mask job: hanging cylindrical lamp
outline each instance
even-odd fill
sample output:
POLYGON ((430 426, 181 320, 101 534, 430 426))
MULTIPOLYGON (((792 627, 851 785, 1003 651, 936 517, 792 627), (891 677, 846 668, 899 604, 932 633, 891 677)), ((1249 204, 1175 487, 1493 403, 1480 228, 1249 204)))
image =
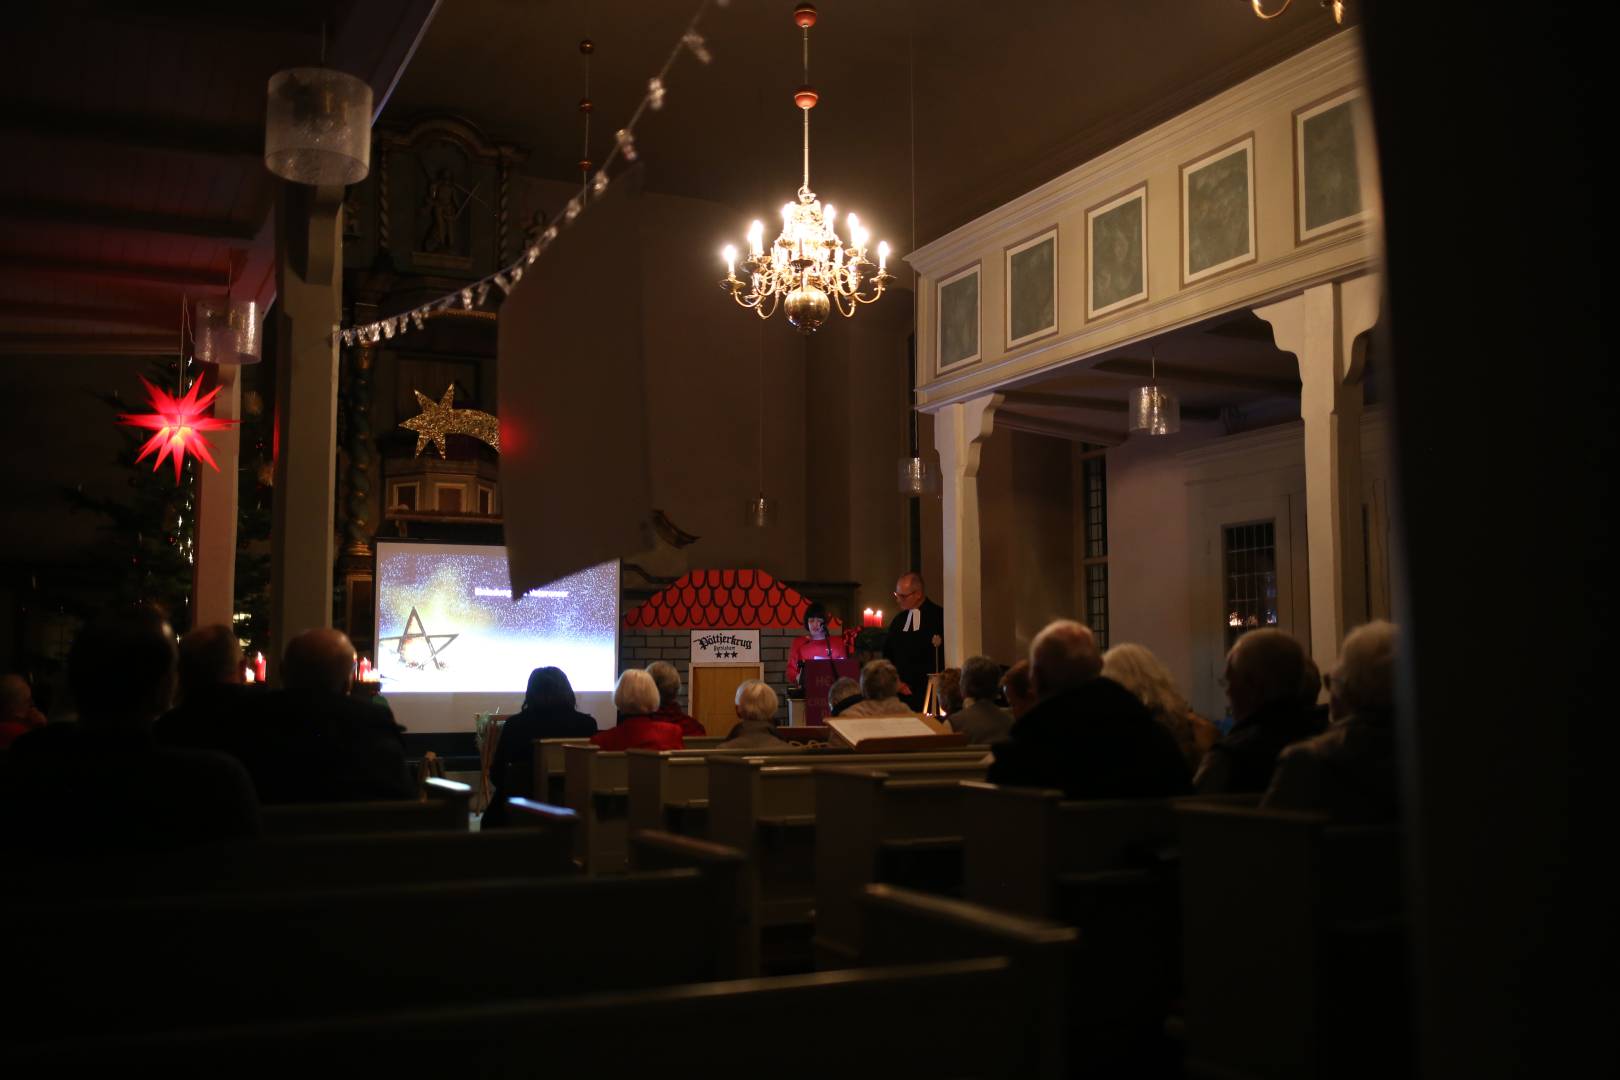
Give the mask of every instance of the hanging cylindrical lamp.
POLYGON ((938 492, 938 477, 937 470, 929 468, 927 461, 921 456, 914 455, 900 458, 898 470, 899 491, 906 496, 918 496, 938 492))
POLYGON ((264 158, 267 169, 285 180, 315 186, 351 185, 368 176, 373 98, 370 84, 349 74, 324 68, 296 68, 281 71, 269 79, 264 158))
POLYGON ((1136 389, 1133 393, 1128 424, 1128 432, 1142 431, 1150 435, 1169 435, 1180 431, 1180 407, 1178 398, 1158 387, 1156 380, 1156 347, 1151 354, 1150 367, 1150 385, 1136 389))
POLYGON ((767 497, 762 493, 748 501, 746 517, 747 523, 754 528, 767 528, 773 523, 776 507, 776 501, 767 497))
POLYGON ((198 299, 193 320, 194 357, 203 363, 242 365, 258 363, 261 358, 261 336, 256 301, 235 299, 198 299))
POLYGON ((1178 398, 1155 385, 1137 388, 1133 394, 1129 428, 1131 432, 1143 431, 1151 435, 1167 435, 1177 433, 1180 428, 1180 410, 1178 398))

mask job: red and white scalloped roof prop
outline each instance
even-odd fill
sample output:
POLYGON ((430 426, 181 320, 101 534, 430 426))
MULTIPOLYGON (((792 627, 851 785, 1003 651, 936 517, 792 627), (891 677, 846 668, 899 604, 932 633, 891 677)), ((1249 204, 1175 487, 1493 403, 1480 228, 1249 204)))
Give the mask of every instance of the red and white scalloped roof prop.
POLYGON ((801 594, 760 570, 694 570, 680 577, 676 582, 624 614, 626 628, 659 629, 802 629, 804 612, 810 603, 801 594))

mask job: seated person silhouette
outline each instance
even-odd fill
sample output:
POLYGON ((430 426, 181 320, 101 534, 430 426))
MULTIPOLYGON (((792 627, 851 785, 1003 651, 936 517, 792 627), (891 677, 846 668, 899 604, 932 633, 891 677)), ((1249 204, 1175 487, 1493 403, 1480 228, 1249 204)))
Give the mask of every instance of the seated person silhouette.
POLYGON ((256 834, 260 823, 252 784, 238 761, 216 751, 161 747, 150 735, 154 719, 168 708, 176 680, 176 647, 173 632, 160 613, 148 607, 129 607, 92 621, 76 637, 68 659, 69 683, 78 708, 79 722, 47 725, 20 737, 0 760, 0 813, 7 823, 9 868, 97 856, 181 849, 256 834))

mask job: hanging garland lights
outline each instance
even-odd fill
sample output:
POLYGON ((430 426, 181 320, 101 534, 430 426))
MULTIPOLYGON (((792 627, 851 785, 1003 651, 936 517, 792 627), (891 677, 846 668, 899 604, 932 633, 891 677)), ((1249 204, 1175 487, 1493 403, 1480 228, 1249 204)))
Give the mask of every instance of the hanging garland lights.
MULTIPOLYGON (((422 330, 430 313, 451 309, 472 310, 485 304, 493 287, 507 296, 520 280, 525 269, 534 263, 566 226, 571 225, 585 208, 588 199, 601 196, 610 184, 609 171, 620 159, 627 165, 636 161, 635 130, 645 113, 662 109, 667 93, 665 78, 683 51, 689 51, 700 63, 708 64, 713 57, 698 27, 709 6, 728 7, 731 0, 703 0, 657 74, 648 80, 643 96, 625 126, 615 132, 613 146, 592 176, 593 163, 588 156, 590 97, 581 100, 580 111, 585 115, 587 151, 581 158, 582 188, 565 206, 560 220, 547 225, 538 238, 513 263, 453 293, 384 319, 345 328, 334 326, 333 333, 345 346, 377 343, 413 329, 422 330)), ((585 56, 587 73, 594 44, 587 38, 580 43, 580 52, 585 56)))

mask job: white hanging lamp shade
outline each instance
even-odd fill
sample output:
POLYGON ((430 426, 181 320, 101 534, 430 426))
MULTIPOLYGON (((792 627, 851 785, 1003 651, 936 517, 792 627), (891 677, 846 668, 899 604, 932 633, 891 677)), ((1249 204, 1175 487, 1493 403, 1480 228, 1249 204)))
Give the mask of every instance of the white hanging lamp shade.
POLYGON ((276 73, 269 81, 264 164, 271 172, 289 181, 315 186, 350 185, 368 176, 373 96, 369 84, 346 73, 323 68, 293 68, 276 73))
POLYGON ((926 459, 920 456, 913 455, 901 458, 898 464, 898 484, 901 494, 909 496, 920 496, 938 491, 939 479, 937 471, 930 468, 926 459))
POLYGON ((194 357, 201 362, 226 365, 242 365, 258 363, 261 358, 261 334, 256 302, 251 300, 231 300, 222 298, 197 300, 193 322, 194 357))
POLYGON ((1179 398, 1154 384, 1136 389, 1133 393, 1129 422, 1129 432, 1143 431, 1150 435, 1169 435, 1179 431, 1181 422, 1179 398))

